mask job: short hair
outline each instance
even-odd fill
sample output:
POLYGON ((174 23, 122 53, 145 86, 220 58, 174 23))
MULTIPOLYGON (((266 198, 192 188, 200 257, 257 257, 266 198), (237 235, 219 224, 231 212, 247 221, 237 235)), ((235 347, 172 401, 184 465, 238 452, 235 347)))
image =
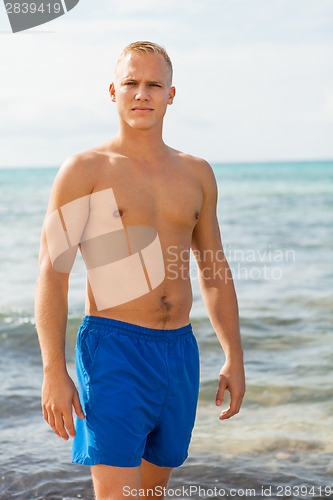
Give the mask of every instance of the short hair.
POLYGON ((153 42, 147 41, 139 41, 128 44, 123 50, 119 56, 116 65, 116 70, 119 63, 123 57, 132 52, 136 52, 142 54, 146 54, 153 53, 162 55, 168 67, 170 75, 170 83, 172 82, 173 74, 173 68, 171 60, 165 48, 158 44, 153 42))

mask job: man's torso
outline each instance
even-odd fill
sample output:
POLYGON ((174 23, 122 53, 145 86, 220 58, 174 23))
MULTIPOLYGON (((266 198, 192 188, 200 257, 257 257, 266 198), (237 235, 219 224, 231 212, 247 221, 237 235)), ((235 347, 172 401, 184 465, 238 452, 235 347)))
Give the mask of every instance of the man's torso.
POLYGON ((119 305, 102 310, 98 309, 88 280, 87 287, 85 314, 111 318, 152 328, 174 329, 185 325, 189 322, 189 315, 192 304, 192 293, 189 272, 189 252, 193 230, 198 220, 203 201, 203 191, 198 164, 193 158, 171 149, 168 154, 156 164, 142 164, 120 155, 102 145, 93 152, 93 158, 89 168, 93 169, 93 193, 112 188, 118 209, 110 214, 111 218, 121 218, 122 226, 149 226, 157 231, 163 255, 165 276, 160 285, 139 297, 119 305))

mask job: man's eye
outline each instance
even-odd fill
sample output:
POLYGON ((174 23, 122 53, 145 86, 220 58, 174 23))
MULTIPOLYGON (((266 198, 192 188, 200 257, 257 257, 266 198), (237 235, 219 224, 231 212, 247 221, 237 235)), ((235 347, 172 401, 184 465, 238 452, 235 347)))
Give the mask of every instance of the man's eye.
POLYGON ((125 82, 125 85, 133 85, 136 83, 134 82, 125 82))
POLYGON ((157 87, 161 87, 161 85, 153 83, 153 84, 150 85, 157 87))

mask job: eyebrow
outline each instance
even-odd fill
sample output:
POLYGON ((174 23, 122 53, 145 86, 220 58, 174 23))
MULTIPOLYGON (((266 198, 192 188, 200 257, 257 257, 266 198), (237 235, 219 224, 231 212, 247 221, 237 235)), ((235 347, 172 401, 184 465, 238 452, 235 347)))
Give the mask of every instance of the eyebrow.
MULTIPOLYGON (((129 81, 137 83, 138 81, 137 79, 130 77, 126 77, 122 79, 122 83, 123 82, 129 81)), ((146 83, 151 84, 158 84, 163 85, 163 82, 155 80, 151 81, 146 81, 146 83)))

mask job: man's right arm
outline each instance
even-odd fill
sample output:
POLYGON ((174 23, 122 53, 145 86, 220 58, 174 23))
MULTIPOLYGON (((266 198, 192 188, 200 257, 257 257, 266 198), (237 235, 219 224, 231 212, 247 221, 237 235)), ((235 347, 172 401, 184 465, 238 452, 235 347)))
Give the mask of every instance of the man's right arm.
POLYGON ((62 272, 54 268, 49 249, 51 236, 56 239, 59 235, 47 233, 47 221, 50 214, 55 213, 64 205, 90 194, 93 186, 91 170, 84 159, 77 156, 67 160, 59 170, 52 186, 48 208, 42 229, 39 259, 39 269, 35 292, 35 315, 36 325, 42 356, 44 375, 42 391, 42 400, 43 416, 58 436, 68 439, 67 430, 71 436, 75 437, 75 431, 72 413, 72 406, 79 417, 84 418, 77 390, 67 371, 65 357, 65 339, 68 310, 68 290, 70 269, 62 272))

